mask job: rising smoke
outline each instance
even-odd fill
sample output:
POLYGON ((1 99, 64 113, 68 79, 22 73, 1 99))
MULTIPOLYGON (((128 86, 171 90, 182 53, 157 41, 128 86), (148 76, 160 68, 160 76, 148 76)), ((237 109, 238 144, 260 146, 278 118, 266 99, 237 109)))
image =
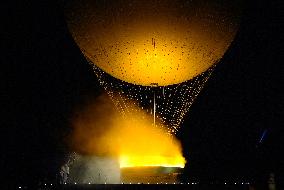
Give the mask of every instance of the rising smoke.
MULTIPOLYGON (((72 132, 69 139, 70 146, 78 155, 76 160, 70 170, 70 174, 73 180, 78 180, 84 183, 91 180, 94 184, 107 180, 113 183, 119 182, 119 168, 124 167, 159 166, 164 166, 183 167, 185 163, 182 152, 180 143, 172 136, 168 134, 158 121, 156 121, 157 125, 153 127, 153 117, 148 115, 142 111, 131 112, 123 117, 115 108, 113 104, 106 95, 101 95, 93 102, 89 103, 82 109, 76 111, 72 120, 72 132)), ((133 102, 129 102, 129 105, 134 105, 133 102)))

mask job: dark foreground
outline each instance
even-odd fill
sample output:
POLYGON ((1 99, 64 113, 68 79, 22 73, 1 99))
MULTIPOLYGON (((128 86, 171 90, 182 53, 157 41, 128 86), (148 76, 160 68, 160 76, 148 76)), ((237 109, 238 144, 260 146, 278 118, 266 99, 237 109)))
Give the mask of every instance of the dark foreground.
MULTIPOLYGON (((141 190, 145 189, 152 190, 202 190, 264 190, 268 189, 268 187, 264 185, 265 186, 256 185, 258 186, 245 184, 244 185, 238 184, 240 185, 231 184, 227 185, 223 184, 194 184, 196 185, 188 184, 180 184, 176 185, 172 184, 162 184, 156 185, 150 184, 112 184, 114 185, 106 184, 107 185, 102 184, 98 185, 91 184, 81 185, 83 184, 77 185, 67 185, 58 185, 56 186, 51 184, 39 187, 33 187, 33 189, 44 190, 62 189, 71 190, 83 189, 90 190, 108 190, 106 189, 115 190, 120 190, 124 189, 129 190, 141 190)), ((23 186, 17 188, 24 189, 29 189, 32 187, 28 187, 23 186)))

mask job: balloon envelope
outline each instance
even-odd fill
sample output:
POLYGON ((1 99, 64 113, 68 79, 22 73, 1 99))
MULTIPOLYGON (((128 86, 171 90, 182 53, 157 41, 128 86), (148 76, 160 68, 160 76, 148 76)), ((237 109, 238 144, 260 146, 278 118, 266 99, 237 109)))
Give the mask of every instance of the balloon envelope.
POLYGON ((219 0, 214 2, 207 0, 192 1, 186 0, 111 0, 83 0, 81 1, 74 1, 66 6, 66 14, 68 26, 76 42, 86 57, 94 64, 105 72, 116 78, 126 82, 146 86, 150 86, 154 84, 160 86, 165 86, 180 83, 192 79, 208 69, 221 58, 231 43, 237 30, 240 12, 239 1, 233 0, 219 0))

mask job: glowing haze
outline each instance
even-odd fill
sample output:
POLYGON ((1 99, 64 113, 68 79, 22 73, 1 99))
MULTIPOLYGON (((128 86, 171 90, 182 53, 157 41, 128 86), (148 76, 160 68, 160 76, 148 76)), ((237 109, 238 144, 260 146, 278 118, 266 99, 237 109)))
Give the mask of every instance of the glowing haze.
POLYGON ((182 155, 181 145, 178 140, 168 134, 158 121, 156 122, 157 126, 153 127, 153 118, 141 111, 130 114, 123 118, 115 109, 107 96, 101 96, 94 102, 88 105, 83 109, 75 114, 72 121, 73 127, 73 131, 70 137, 70 144, 73 149, 80 154, 100 156, 106 156, 113 157, 119 160, 120 167, 158 166, 177 167, 184 167, 185 163, 185 160, 182 155))
POLYGON ((192 79, 208 69, 221 58, 231 43, 237 31, 239 19, 238 0, 222 0, 218 1, 202 0, 195 1, 181 0, 113 0, 103 1, 81 0, 67 6, 66 13, 68 26, 76 42, 86 57, 94 64, 107 73, 121 80, 131 83, 140 85, 149 86, 153 83, 163 86, 177 84, 192 79))

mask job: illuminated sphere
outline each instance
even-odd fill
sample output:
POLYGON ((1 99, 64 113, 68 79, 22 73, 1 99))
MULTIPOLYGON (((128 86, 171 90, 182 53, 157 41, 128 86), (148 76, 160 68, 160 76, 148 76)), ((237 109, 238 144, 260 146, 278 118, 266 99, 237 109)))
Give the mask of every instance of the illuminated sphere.
POLYGON ((89 60, 103 71, 120 80, 138 85, 149 86, 153 85, 164 86, 180 83, 189 80, 205 71, 221 59, 227 49, 230 45, 236 33, 239 23, 241 3, 237 0, 220 0, 216 1, 206 0, 93 0, 78 0, 66 5, 65 12, 67 23, 70 31, 75 41, 83 53, 89 60))

